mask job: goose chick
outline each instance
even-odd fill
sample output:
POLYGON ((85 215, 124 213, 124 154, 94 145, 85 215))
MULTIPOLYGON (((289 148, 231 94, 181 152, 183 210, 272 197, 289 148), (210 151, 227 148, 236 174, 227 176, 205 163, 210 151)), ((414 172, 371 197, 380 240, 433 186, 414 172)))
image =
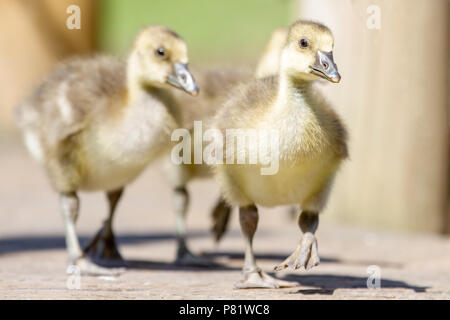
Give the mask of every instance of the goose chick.
MULTIPOLYGON (((212 106, 217 105, 224 99, 228 89, 243 79, 248 79, 250 73, 244 70, 226 69, 222 70, 208 69, 196 70, 196 82, 203 88, 198 96, 193 97, 185 94, 182 90, 172 89, 177 105, 182 105, 179 123, 182 127, 191 128, 194 120, 202 120, 212 116, 215 110, 212 106)), ((189 180, 194 178, 210 176, 209 167, 205 165, 175 165, 170 157, 166 157, 165 166, 165 172, 173 191, 173 205, 176 216, 177 246, 175 264, 184 266, 207 267, 211 267, 216 265, 209 260, 195 254, 189 249, 186 239, 186 217, 189 200, 189 194, 186 185, 189 180)), ((89 246, 84 250, 93 255, 105 256, 105 247, 115 247, 111 245, 105 246, 105 244, 114 244, 115 240, 112 232, 105 231, 105 226, 103 226, 89 246)), ((111 225, 113 216, 110 211, 110 217, 106 221, 107 226, 111 225)))
POLYGON ((76 265, 83 274, 109 274, 117 271, 104 268, 87 258, 80 246, 75 227, 79 209, 78 190, 90 191, 101 190, 106 192, 110 208, 110 216, 101 231, 87 249, 98 250, 99 258, 121 259, 116 247, 112 231, 112 217, 125 186, 133 181, 152 160, 169 148, 170 134, 178 125, 179 111, 170 93, 170 87, 177 87, 195 96, 199 90, 187 68, 188 57, 186 43, 174 32, 163 26, 152 25, 139 32, 126 64, 114 58, 101 56, 88 59, 73 59, 61 65, 29 95, 17 109, 18 122, 23 132, 26 145, 31 153, 44 167, 54 189, 59 193, 61 210, 64 219, 69 266, 76 265))
MULTIPOLYGON (((316 239, 314 235, 318 225, 318 215, 325 203, 334 176, 342 160, 347 157, 346 132, 338 117, 332 110, 312 89, 311 85, 314 80, 321 78, 334 82, 340 82, 340 77, 332 56, 334 41, 330 30, 321 24, 299 20, 290 27, 286 44, 282 51, 278 76, 255 80, 234 90, 230 98, 222 107, 213 121, 212 128, 220 130, 225 137, 227 128, 236 128, 274 131, 278 133, 278 142, 279 164, 278 171, 272 175, 262 175, 260 169, 266 167, 260 160, 257 164, 232 164, 224 159, 223 164, 214 165, 215 176, 227 201, 232 205, 239 205, 240 225, 246 241, 245 262, 242 279, 235 284, 235 288, 246 288, 267 287, 274 288, 297 285, 298 284, 279 280, 271 277, 262 271, 255 262, 252 245, 253 237, 257 227, 258 215, 257 205, 269 207, 298 204, 302 211, 299 220, 299 225, 304 234, 294 253, 276 268, 277 271, 290 267, 294 269, 304 268, 308 269, 319 264, 316 239)), ((238 145, 233 155, 249 155, 250 148, 256 146, 248 144, 238 145)), ((227 145, 235 146, 232 142, 227 141, 227 145)))

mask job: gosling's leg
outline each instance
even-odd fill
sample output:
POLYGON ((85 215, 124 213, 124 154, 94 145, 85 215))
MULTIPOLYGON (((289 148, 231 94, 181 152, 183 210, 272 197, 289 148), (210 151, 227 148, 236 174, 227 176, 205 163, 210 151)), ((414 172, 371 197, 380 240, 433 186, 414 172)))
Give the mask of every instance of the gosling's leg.
POLYGON ((216 242, 219 242, 227 230, 230 216, 232 209, 232 207, 226 203, 223 199, 219 199, 212 213, 212 218, 213 222, 212 231, 214 235, 216 242))
POLYGON ((279 280, 270 276, 262 271, 257 265, 254 256, 252 243, 253 241, 253 237, 256 231, 258 222, 258 214, 256 206, 250 205, 251 206, 241 207, 239 213, 240 223, 242 232, 245 239, 246 248, 245 251, 245 264, 244 266, 241 280, 235 283, 233 287, 237 289, 256 288, 270 288, 291 287, 298 286, 298 282, 291 282, 279 280))
POLYGON ((215 265, 208 260, 192 253, 189 249, 186 242, 186 217, 187 209, 189 201, 189 195, 185 187, 176 187, 174 190, 174 208, 176 215, 177 244, 177 253, 175 263, 177 265, 185 266, 206 267, 210 267, 215 265))
POLYGON ((290 220, 295 221, 297 219, 299 211, 299 208, 296 206, 290 206, 288 209, 288 216, 290 220))
POLYGON ((106 193, 109 205, 109 217, 104 221, 103 225, 89 244, 84 250, 85 254, 96 263, 110 267, 126 267, 126 262, 122 257, 118 249, 112 227, 113 218, 116 210, 117 205, 123 193, 123 188, 106 193))
POLYGON ((308 270, 320 263, 318 252, 317 240, 314 234, 317 229, 319 220, 318 213, 319 212, 303 211, 299 218, 299 226, 303 233, 303 236, 294 253, 279 265, 275 267, 275 271, 279 271, 288 268, 296 269, 303 268, 308 270))
POLYGON ((67 253, 68 251, 68 258, 69 264, 73 264, 83 255, 78 239, 76 232, 75 225, 76 221, 78 217, 79 209, 79 199, 76 193, 74 192, 72 193, 67 193, 61 194, 60 199, 60 203, 62 215, 64 219, 66 233, 65 234, 67 253))
POLYGON ((66 244, 68 255, 69 265, 67 269, 68 273, 72 272, 87 275, 118 275, 122 270, 113 270, 104 268, 97 265, 85 258, 80 246, 76 231, 75 224, 78 217, 79 209, 79 200, 77 194, 74 192, 69 192, 67 193, 61 193, 60 198, 60 203, 62 215, 64 220, 66 235, 66 244))

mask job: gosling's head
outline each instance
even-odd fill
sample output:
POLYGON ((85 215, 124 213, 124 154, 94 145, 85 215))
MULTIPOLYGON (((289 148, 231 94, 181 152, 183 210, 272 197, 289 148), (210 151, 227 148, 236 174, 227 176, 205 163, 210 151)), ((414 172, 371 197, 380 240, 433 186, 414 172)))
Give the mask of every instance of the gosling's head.
POLYGON ((297 21, 290 27, 285 46, 283 50, 281 61, 281 70, 293 78, 310 81, 322 78, 335 83, 339 82, 341 78, 338 72, 337 67, 333 60, 333 55, 334 39, 330 30, 325 26, 318 23, 307 21, 297 21))
POLYGON ((194 96, 198 94, 199 90, 192 75, 189 71, 187 66, 188 62, 187 46, 183 39, 176 33, 164 26, 158 25, 152 25, 143 29, 138 35, 134 44, 129 60, 130 68, 132 68, 132 77, 135 77, 138 83, 143 86, 164 87, 172 86, 181 89, 194 96))

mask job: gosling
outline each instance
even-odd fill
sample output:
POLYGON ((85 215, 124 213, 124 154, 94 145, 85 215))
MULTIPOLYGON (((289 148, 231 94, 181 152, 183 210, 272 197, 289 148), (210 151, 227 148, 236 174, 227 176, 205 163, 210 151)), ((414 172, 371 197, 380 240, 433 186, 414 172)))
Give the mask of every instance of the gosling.
MULTIPOLYGON (((205 119, 214 115, 214 110, 211 106, 218 105, 223 100, 228 88, 230 88, 243 79, 250 78, 246 70, 219 70, 205 69, 196 71, 197 81, 202 88, 202 92, 197 96, 192 97, 187 95, 181 90, 173 89, 173 95, 178 105, 181 105, 179 125, 187 128, 191 127, 194 119, 205 119)), ((168 181, 173 191, 173 204, 176 217, 176 233, 177 243, 176 256, 174 264, 179 266, 212 267, 217 265, 211 261, 195 254, 190 250, 186 240, 187 236, 186 231, 186 217, 189 200, 189 195, 186 185, 189 180, 195 177, 212 177, 208 166, 204 165, 187 166, 183 165, 175 165, 167 154, 164 163, 164 167, 168 181)), ((104 263, 113 264, 117 264, 117 259, 120 265, 121 258, 116 259, 117 254, 111 256, 105 248, 105 243, 115 244, 115 238, 112 232, 105 232, 105 228, 112 224, 113 217, 113 213, 110 212, 104 226, 100 229, 92 242, 85 250, 90 256, 100 260, 104 263)), ((115 247, 111 245, 108 247, 115 247)))
POLYGON ((121 260, 112 232, 112 220, 115 209, 126 185, 130 183, 155 159, 170 147, 170 134, 178 125, 180 113, 169 89, 175 87, 194 95, 198 94, 198 88, 187 67, 188 59, 186 44, 180 36, 164 26, 153 25, 145 28, 139 33, 126 63, 114 58, 102 56, 86 59, 73 59, 61 65, 29 95, 17 109, 18 123, 23 132, 25 143, 32 156, 43 165, 53 188, 60 196, 60 207, 64 221, 69 270, 73 270, 72 266, 77 266, 82 274, 95 275, 119 273, 123 269, 110 269, 100 266, 97 258, 109 261, 121 260), (79 211, 78 191, 98 191, 105 191, 109 204, 109 217, 100 231, 85 251, 81 250, 75 227, 79 211))
MULTIPOLYGON (((322 78, 335 83, 339 82, 341 78, 333 59, 334 39, 329 29, 321 24, 307 21, 297 21, 290 27, 285 45, 282 51, 278 75, 252 81, 235 89, 216 115, 211 127, 220 130, 224 136, 227 128, 274 130, 279 133, 279 167, 277 173, 272 175, 261 175, 259 170, 265 167, 263 163, 251 164, 227 164, 224 158, 223 163, 214 166, 215 177, 228 204, 239 206, 240 226, 246 242, 245 263, 241 280, 235 283, 235 288, 274 288, 294 286, 299 284, 273 278, 261 270, 257 265, 254 257, 252 243, 258 221, 258 212, 256 204, 268 207, 299 204, 301 212, 298 222, 303 234, 302 238, 293 254, 275 268, 276 272, 287 268, 298 269, 302 268, 309 269, 318 265, 320 261, 317 248, 317 241, 314 234, 318 226, 319 213, 324 207, 334 177, 342 161, 347 157, 346 130, 335 113, 312 88, 313 81, 322 78)), ((248 155, 251 147, 247 144, 234 152, 234 156, 243 154, 248 155)))

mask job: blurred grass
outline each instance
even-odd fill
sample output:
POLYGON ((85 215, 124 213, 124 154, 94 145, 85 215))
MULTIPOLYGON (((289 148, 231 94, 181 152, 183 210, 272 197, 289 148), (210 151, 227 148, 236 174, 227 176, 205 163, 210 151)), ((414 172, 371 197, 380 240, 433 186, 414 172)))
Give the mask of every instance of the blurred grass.
POLYGON ((187 42, 191 61, 199 62, 223 60, 232 61, 254 61, 260 54, 271 32, 277 27, 286 26, 289 22, 292 0, 286 0, 183 0, 102 0, 100 4, 100 20, 98 37, 99 49, 119 54, 126 54, 138 30, 149 24, 164 24, 180 34, 187 42))

